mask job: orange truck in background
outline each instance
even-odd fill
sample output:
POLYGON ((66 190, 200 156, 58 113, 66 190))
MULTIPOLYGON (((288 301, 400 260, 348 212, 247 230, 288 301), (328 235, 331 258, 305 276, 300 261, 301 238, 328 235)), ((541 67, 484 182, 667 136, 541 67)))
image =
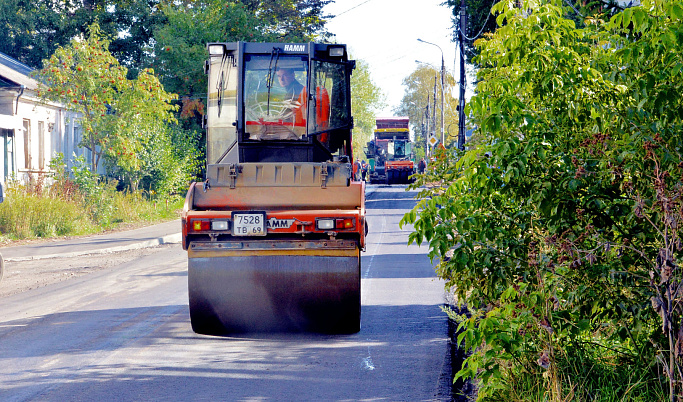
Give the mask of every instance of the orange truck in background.
POLYGON ((408 117, 392 117, 388 118, 377 118, 374 139, 368 143, 365 152, 369 160, 369 183, 379 183, 388 184, 401 183, 405 184, 414 181, 409 177, 415 173, 415 167, 410 138, 408 117))

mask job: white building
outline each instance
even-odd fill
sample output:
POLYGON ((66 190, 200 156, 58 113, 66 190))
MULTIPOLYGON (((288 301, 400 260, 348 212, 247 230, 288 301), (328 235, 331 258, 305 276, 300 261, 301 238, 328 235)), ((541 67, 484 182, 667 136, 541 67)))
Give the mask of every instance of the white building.
POLYGON ((82 138, 75 112, 68 112, 62 105, 54 103, 41 103, 37 96, 38 82, 29 76, 33 69, 0 52, 0 182, 4 183, 12 177, 24 182, 31 176, 35 178, 50 172, 49 165, 52 158, 58 152, 63 153, 70 166, 73 155, 84 156, 89 162, 92 157, 91 151, 77 147, 82 138))

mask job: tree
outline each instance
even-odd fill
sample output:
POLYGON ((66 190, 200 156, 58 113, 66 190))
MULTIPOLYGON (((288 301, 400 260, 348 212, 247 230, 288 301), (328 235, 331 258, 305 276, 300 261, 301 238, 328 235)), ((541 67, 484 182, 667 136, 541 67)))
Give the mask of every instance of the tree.
POLYGON ((151 44, 153 27, 164 22, 157 8, 167 0, 109 0, 93 2, 70 0, 6 0, 0 6, 0 22, 6 30, 6 35, 0 36, 0 51, 9 55, 30 66, 39 67, 58 47, 68 45, 71 40, 87 33, 87 27, 97 21, 102 31, 114 38, 110 50, 120 62, 132 71, 132 75, 136 75, 139 69, 144 68, 141 64, 146 46, 151 44))
POLYGON ((481 379, 480 400, 506 400, 505 386, 525 379, 548 392, 553 400, 565 399, 572 384, 583 384, 570 390, 578 400, 599 393, 587 379, 601 370, 582 371, 583 363, 595 368, 642 367, 642 379, 629 390, 632 399, 653 400, 660 378, 649 367, 658 362, 668 378, 669 401, 681 396, 683 353, 683 308, 679 289, 683 282, 681 237, 683 172, 683 92, 682 67, 683 3, 679 0, 650 0, 612 16, 609 23, 593 17, 578 27, 574 20, 575 12, 561 1, 500 3, 493 7, 501 24, 493 35, 479 41, 478 93, 468 106, 483 141, 478 148, 437 159, 434 174, 417 183, 442 183, 437 188, 422 191, 418 206, 402 220, 415 226, 410 241, 429 242, 431 257, 441 259, 436 270, 472 311, 471 317, 459 316, 463 333, 459 339, 474 351, 458 375, 481 379), (580 356, 581 366, 568 364, 572 356, 580 356))
POLYGON ((241 3, 245 5, 249 13, 257 16, 265 28, 264 34, 272 38, 277 42, 306 42, 315 38, 327 39, 328 35, 324 27, 326 17, 322 12, 325 5, 329 4, 333 0, 290 0, 286 1, 276 0, 242 0, 241 3))
POLYGON ((160 131, 152 135, 148 135, 149 139, 141 144, 137 165, 128 163, 125 157, 118 155, 107 157, 106 164, 110 174, 134 189, 142 188, 148 190, 150 194, 170 194, 179 193, 184 194, 187 190, 188 183, 192 181, 200 168, 201 154, 198 142, 201 138, 196 132, 184 130, 179 125, 166 125, 151 128, 160 131))
MULTIPOLYGON (((30 66, 37 67, 59 47, 68 45, 71 40, 87 33, 86 27, 97 21, 101 30, 112 38, 110 50, 120 63, 129 69, 131 79, 141 70, 150 66, 146 64, 148 57, 156 57, 150 51, 159 40, 154 35, 156 29, 167 25, 167 13, 161 12, 171 10, 184 11, 199 18, 190 26, 202 32, 204 22, 213 20, 217 15, 212 16, 201 13, 208 8, 216 10, 223 8, 234 10, 241 8, 254 24, 234 25, 244 35, 238 40, 254 40, 265 34, 272 41, 308 42, 314 38, 325 38, 327 34, 324 27, 326 17, 321 10, 330 0, 295 0, 291 1, 255 0, 234 1, 230 0, 108 0, 88 1, 66 0, 5 0, 0 5, 0 22, 5 29, 5 34, 0 39, 0 51, 9 55, 30 66)), ((230 21, 247 22, 230 18, 224 21, 223 28, 215 33, 224 32, 230 21)), ((195 40, 194 32, 186 32, 185 38, 191 42, 195 40)), ((219 40, 230 40, 228 36, 222 36, 219 40)))
MULTIPOLYGON (((466 57, 470 63, 472 58, 478 54, 477 46, 474 45, 474 41, 483 36, 490 35, 498 28, 499 22, 493 7, 498 1, 494 0, 465 0, 466 18, 466 32, 464 32, 464 46, 466 57)), ((567 1, 566 4, 573 10, 566 16, 582 27, 585 17, 608 17, 625 9, 627 2, 620 2, 616 0, 593 0, 589 1, 567 1)), ((456 43, 459 39, 459 33, 461 5, 461 0, 446 0, 443 4, 452 9, 453 33, 453 39, 456 43)))
POLYGON ((136 170, 141 163, 139 152, 147 141, 159 132, 160 127, 174 121, 173 112, 174 108, 169 102, 176 97, 164 90, 151 69, 142 70, 135 80, 126 79, 127 69, 119 64, 108 49, 110 43, 96 23, 88 27, 88 37, 82 40, 73 40, 68 47, 59 47, 36 74, 42 83, 39 90, 43 99, 61 102, 69 110, 79 113, 83 137, 80 145, 93 153, 92 170, 97 171, 102 155, 118 159, 119 166, 136 170))
MULTIPOLYGON (((441 140, 440 107, 441 86, 440 71, 428 65, 421 64, 416 70, 403 80, 405 92, 400 104, 394 112, 398 115, 409 116, 415 135, 415 141, 419 147, 426 147, 426 140, 430 133, 423 133, 426 107, 429 106, 430 132, 434 133, 437 138, 441 140), (436 109, 436 127, 431 119, 436 109), (436 107, 434 101, 435 83, 436 81, 436 107)), ((457 138, 457 100, 450 95, 450 88, 455 87, 455 81, 452 75, 446 72, 444 97, 445 119, 444 127, 446 131, 446 146, 450 146, 457 138)))
POLYGON ((155 42, 154 33, 156 27, 162 26, 167 22, 164 14, 160 11, 170 0, 101 0, 94 3, 92 11, 80 10, 85 15, 83 19, 88 25, 97 21, 105 34, 112 38, 109 50, 119 62, 129 70, 128 77, 133 79, 139 71, 149 67, 145 64, 149 50, 155 42))
POLYGON ((354 159, 366 159, 363 150, 366 145, 373 137, 374 129, 375 125, 376 113, 386 105, 386 97, 381 90, 372 80, 368 64, 362 60, 356 60, 356 68, 351 77, 351 97, 352 115, 354 119, 353 141, 354 159))
POLYGON ((32 1, 18 0, 3 0, 0 4, 0 25, 4 27, 4 32, 0 39, 0 51, 32 67, 39 67, 44 59, 48 58, 60 45, 66 44, 80 32, 79 27, 80 19, 72 12, 80 7, 77 0, 64 0, 60 1, 48 0, 36 0, 32 1))

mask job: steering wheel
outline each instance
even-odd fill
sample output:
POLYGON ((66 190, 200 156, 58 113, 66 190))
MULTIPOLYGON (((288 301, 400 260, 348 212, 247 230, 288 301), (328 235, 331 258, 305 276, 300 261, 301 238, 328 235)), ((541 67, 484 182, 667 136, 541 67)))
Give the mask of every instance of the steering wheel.
POLYGON ((293 118, 295 110, 301 107, 301 104, 297 101, 288 100, 282 101, 275 101, 271 100, 270 102, 264 101, 260 101, 249 104, 246 110, 247 114, 247 120, 252 121, 264 120, 265 121, 275 121, 291 119, 293 118))

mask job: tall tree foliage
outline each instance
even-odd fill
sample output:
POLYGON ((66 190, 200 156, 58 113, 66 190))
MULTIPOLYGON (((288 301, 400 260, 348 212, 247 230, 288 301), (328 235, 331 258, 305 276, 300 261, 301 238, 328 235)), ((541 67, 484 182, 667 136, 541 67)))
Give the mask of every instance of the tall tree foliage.
POLYGON ((352 114, 354 118, 353 140, 354 158, 366 159, 363 150, 368 142, 373 138, 376 115, 378 111, 385 107, 386 103, 386 97, 373 81, 370 72, 368 64, 362 60, 356 60, 356 68, 353 73, 351 79, 351 98, 352 114))
MULTIPOLYGON (((165 91, 152 70, 143 70, 134 81, 126 77, 127 71, 108 51, 110 42, 101 31, 98 23, 89 26, 87 39, 74 40, 67 46, 58 48, 37 74, 42 84, 39 92, 46 99, 62 102, 67 109, 80 113, 79 122, 83 135, 79 145, 90 150, 95 156, 92 161, 92 170, 96 172, 103 156, 116 160, 118 166, 130 172, 138 171, 141 165, 142 150, 146 142, 163 130, 166 124, 175 120, 172 113, 174 108, 169 102, 176 97, 165 91)), ((135 185, 140 180, 134 180, 135 185)))
POLYGON ((140 69, 144 68, 141 64, 146 47, 152 42, 152 28, 157 24, 162 23, 162 17, 158 10, 158 6, 169 0, 110 0, 89 2, 73 0, 5 0, 0 5, 0 22, 5 29, 6 34, 0 37, 0 51, 13 57, 32 67, 39 67, 44 59, 48 59, 58 47, 68 45, 72 39, 86 35, 88 26, 97 21, 102 31, 113 38, 110 50, 120 62, 135 73, 140 69))
POLYGON ((56 1, 52 0, 3 0, 0 4, 0 24, 3 28, 3 35, 0 35, 0 51, 32 67, 39 67, 43 59, 47 59, 60 45, 68 44, 71 39, 80 33, 83 15, 77 11, 81 5, 75 0, 56 1))
MULTIPOLYGON (((247 40, 265 35, 273 41, 305 42, 315 37, 325 38, 325 16, 322 9, 330 0, 293 0, 285 1, 263 0, 181 0, 107 0, 89 1, 67 0, 4 0, 0 5, 0 23, 6 32, 0 39, 0 50, 32 67, 39 67, 43 59, 47 59, 59 46, 67 46, 72 39, 86 34, 86 27, 97 20, 101 30, 112 38, 110 50, 123 66, 128 68, 132 78, 142 69, 148 67, 146 56, 155 57, 148 51, 160 40, 153 35, 157 29, 167 26, 167 14, 161 11, 175 10, 199 17, 207 17, 201 11, 211 8, 235 9, 239 5, 255 24, 239 26, 241 31, 248 31, 238 39, 247 40)), ((201 33, 206 20, 197 19, 192 26, 201 33)), ((182 32, 190 42, 194 36, 192 32, 182 32)), ((221 40, 229 39, 225 35, 221 40)))
MULTIPOLYGON (((395 111, 396 115, 409 116, 415 135, 415 141, 421 149, 427 146, 426 140, 432 132, 441 141, 441 87, 440 70, 426 65, 420 65, 416 70, 403 80, 405 92, 400 104, 395 111), (427 128, 426 121, 427 117, 429 121, 429 132, 422 132, 427 128), (429 106, 429 117, 426 116, 427 106, 429 106), (436 123, 432 119, 435 111, 436 123)), ((451 96, 451 89, 455 87, 455 82, 452 75, 446 72, 444 96, 445 121, 444 128, 446 132, 446 146, 450 146, 457 138, 457 99, 451 96)))
POLYGON ((474 351, 458 375, 481 379, 480 400, 508 400, 519 393, 520 378, 537 385, 549 399, 583 398, 609 393, 620 399, 655 400, 660 385, 656 370, 647 371, 648 365, 658 364, 668 379, 666 386, 670 401, 682 398, 683 330, 683 285, 681 225, 683 218, 683 100, 683 3, 679 0, 650 0, 613 16, 608 22, 590 17, 579 27, 574 20, 575 12, 560 1, 499 2, 494 8, 499 26, 494 35, 479 42, 480 62, 478 93, 468 105, 485 144, 451 159, 446 153, 436 162, 434 174, 423 181, 443 183, 435 189, 421 191, 422 200, 403 220, 414 225, 411 241, 429 243, 431 257, 441 259, 436 271, 472 310, 471 317, 460 316, 463 342, 474 351), (643 377, 630 384, 591 382, 591 378, 610 371, 607 367, 644 367, 643 377), (577 355, 583 364, 568 364, 577 355), (595 370, 581 372, 586 363, 595 370))
POLYGON ((331 0, 240 0, 251 14, 258 16, 265 28, 265 34, 280 42, 304 42, 316 37, 323 39, 327 38, 328 34, 324 28, 325 18, 328 18, 323 13, 324 6, 332 2, 331 0))
MULTIPOLYGON (((464 35, 464 52, 469 62, 476 62, 470 58, 478 54, 478 50, 474 43, 476 39, 494 32, 498 27, 496 16, 492 15, 493 7, 500 0, 465 0, 466 20, 464 35)), ((605 15, 611 16, 623 10, 629 2, 620 2, 616 0, 604 0, 574 1, 566 0, 565 5, 571 8, 575 12, 568 14, 568 18, 572 19, 581 27, 586 17, 605 15)), ((461 9, 461 0, 446 0, 443 4, 452 9, 453 33, 453 41, 457 42, 459 38, 460 15, 461 9)))

